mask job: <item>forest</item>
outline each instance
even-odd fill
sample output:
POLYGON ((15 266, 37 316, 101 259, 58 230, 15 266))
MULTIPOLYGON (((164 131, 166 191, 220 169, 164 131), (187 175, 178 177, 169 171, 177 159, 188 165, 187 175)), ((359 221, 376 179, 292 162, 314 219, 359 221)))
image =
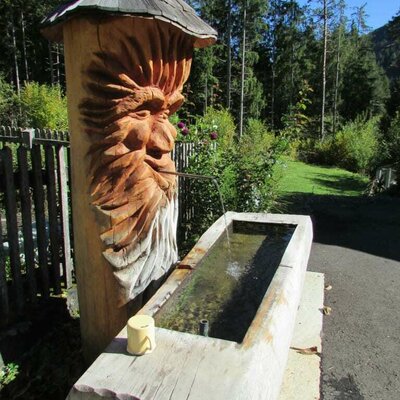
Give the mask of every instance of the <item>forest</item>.
MULTIPOLYGON (((345 0, 322 0, 302 7, 296 0, 213 0, 189 2, 200 16, 219 32, 217 45, 195 51, 191 77, 185 87, 186 103, 173 120, 181 128, 178 138, 183 141, 204 142, 204 138, 220 142, 219 151, 225 155, 217 162, 204 154, 209 163, 191 167, 198 172, 213 172, 221 177, 229 201, 229 187, 241 187, 249 174, 259 180, 259 192, 268 185, 261 176, 268 175, 274 163, 282 153, 308 162, 338 166, 371 175, 378 166, 398 163, 400 156, 400 12, 386 25, 374 31, 368 27, 365 5, 349 11, 345 0), (252 161, 251 151, 260 156, 252 161), (243 165, 247 165, 249 170, 243 171, 243 165), (234 162, 239 157, 241 166, 234 162)), ((40 34, 40 20, 60 2, 56 0, 37 1, 33 0, 20 1, 2 0, 0 7, 0 53, 0 124, 25 127, 68 129, 62 45, 47 42, 40 34)), ((234 203, 251 206, 236 195, 234 203)))

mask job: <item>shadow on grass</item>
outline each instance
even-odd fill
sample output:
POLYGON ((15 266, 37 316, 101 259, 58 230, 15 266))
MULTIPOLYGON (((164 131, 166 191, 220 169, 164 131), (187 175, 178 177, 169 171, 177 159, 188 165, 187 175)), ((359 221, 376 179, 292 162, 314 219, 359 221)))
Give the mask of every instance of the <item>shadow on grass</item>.
POLYGON ((312 178, 310 178, 311 181, 320 186, 322 186, 328 189, 333 189, 338 192, 346 192, 361 193, 365 190, 367 186, 367 182, 362 178, 358 176, 332 176, 328 178, 323 174, 314 174, 312 178))
POLYGON ((279 208, 279 212, 308 215, 312 217, 314 229, 314 242, 344 247, 386 258, 400 261, 400 247, 398 243, 400 236, 400 198, 396 197, 380 196, 370 198, 365 196, 352 196, 297 194, 281 196, 279 208))

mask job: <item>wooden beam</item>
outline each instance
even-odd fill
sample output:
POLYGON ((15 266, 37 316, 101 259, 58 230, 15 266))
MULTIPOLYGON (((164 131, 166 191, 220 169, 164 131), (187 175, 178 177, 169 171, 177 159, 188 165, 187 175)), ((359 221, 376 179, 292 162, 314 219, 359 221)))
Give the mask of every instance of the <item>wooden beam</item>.
POLYGON ((104 247, 100 238, 101 231, 109 224, 106 219, 98 219, 99 215, 94 212, 89 192, 90 178, 88 174, 88 163, 87 154, 91 145, 89 138, 85 133, 85 128, 80 111, 79 106, 82 101, 87 95, 85 89, 85 76, 84 72, 86 64, 100 48, 97 35, 97 26, 82 19, 71 19, 64 27, 65 62, 70 135, 71 159, 71 173, 72 183, 71 187, 73 216, 75 263, 80 312, 81 333, 85 358, 89 363, 108 345, 111 340, 126 323, 128 315, 125 307, 117 307, 118 286, 111 269, 102 254, 104 247))

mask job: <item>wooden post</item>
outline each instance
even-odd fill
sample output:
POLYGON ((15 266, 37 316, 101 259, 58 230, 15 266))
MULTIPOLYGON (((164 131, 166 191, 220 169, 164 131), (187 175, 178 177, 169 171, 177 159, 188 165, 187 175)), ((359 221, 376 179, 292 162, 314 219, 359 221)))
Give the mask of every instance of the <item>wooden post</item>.
POLYGON ((196 16, 193 9, 180 1, 158 2, 157 9, 148 9, 147 1, 122 10, 117 0, 106 3, 91 1, 89 10, 86 2, 76 5, 72 2, 58 9, 45 20, 43 32, 48 39, 64 42, 71 150, 72 197, 75 261, 81 322, 81 331, 85 356, 89 362, 102 351, 126 323, 130 313, 146 296, 145 289, 160 281, 177 260, 176 231, 177 205, 175 176, 163 173, 175 170, 170 156, 177 132, 167 117, 177 111, 184 99, 181 92, 190 72, 193 48, 206 46, 215 42, 216 32, 196 16))
POLYGON ((91 24, 83 19, 72 19, 64 27, 65 62, 69 120, 71 157, 71 173, 72 183, 71 188, 73 215, 75 264, 80 312, 80 320, 84 354, 87 361, 93 360, 109 343, 126 323, 128 317, 126 306, 117 307, 118 285, 113 276, 112 270, 103 255, 104 247, 99 237, 107 224, 107 220, 97 220, 98 216, 93 212, 89 190, 90 182, 89 170, 87 155, 91 144, 89 136, 85 134, 85 127, 79 108, 81 102, 87 95, 84 87, 86 77, 84 73, 85 67, 99 48, 96 25, 91 24), (79 34, 79 40, 76 39, 79 34))

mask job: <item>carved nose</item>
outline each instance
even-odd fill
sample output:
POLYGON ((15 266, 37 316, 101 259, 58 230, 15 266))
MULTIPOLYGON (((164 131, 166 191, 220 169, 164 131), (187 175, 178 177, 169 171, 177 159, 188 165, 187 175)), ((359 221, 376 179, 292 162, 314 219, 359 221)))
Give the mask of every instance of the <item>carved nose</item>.
POLYGON ((171 152, 173 148, 174 144, 174 139, 176 135, 175 129, 171 123, 167 120, 163 122, 156 122, 153 127, 153 131, 151 135, 150 139, 147 145, 147 153, 153 157, 153 153, 155 156, 154 158, 162 157, 162 153, 163 154, 171 152))

